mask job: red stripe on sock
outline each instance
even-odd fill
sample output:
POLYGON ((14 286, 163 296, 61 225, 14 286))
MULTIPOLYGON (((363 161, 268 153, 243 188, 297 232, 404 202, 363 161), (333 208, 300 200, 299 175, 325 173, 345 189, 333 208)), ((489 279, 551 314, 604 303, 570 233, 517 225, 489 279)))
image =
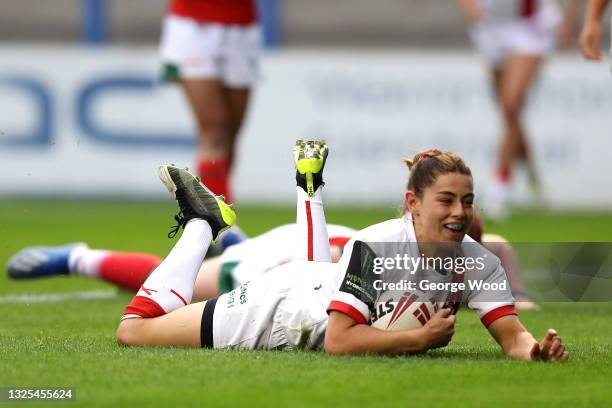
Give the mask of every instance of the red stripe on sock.
POLYGON ((159 265, 161 259, 155 256, 144 253, 134 253, 110 252, 101 262, 99 266, 99 275, 101 279, 132 291, 137 292, 150 273, 159 265))
POLYGON ((171 288, 170 292, 177 296, 186 306, 187 304, 186 300, 182 297, 182 296, 172 289, 171 288))
POLYGON ((314 260, 313 251, 313 229, 311 209, 311 204, 309 200, 305 201, 306 207, 307 228, 308 234, 308 249, 307 260, 312 261, 314 260))
POLYGON ((135 296, 130 303, 124 310, 124 314, 132 314, 140 316, 144 318, 151 318, 161 316, 167 314, 160 305, 151 299, 146 297, 140 296, 135 296))

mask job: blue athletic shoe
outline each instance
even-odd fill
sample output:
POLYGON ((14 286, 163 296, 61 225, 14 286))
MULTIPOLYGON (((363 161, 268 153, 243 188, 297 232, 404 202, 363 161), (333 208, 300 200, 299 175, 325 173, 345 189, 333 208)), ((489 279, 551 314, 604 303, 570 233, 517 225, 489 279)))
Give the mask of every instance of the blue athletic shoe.
POLYGON ((218 256, 222 254, 227 248, 240 243, 248 239, 248 236, 238 227, 235 225, 223 233, 219 235, 217 242, 210 245, 207 252, 206 257, 207 258, 218 256))
POLYGON ((29 247, 22 250, 13 256, 9 261, 7 265, 7 272, 8 276, 14 279, 24 279, 58 275, 67 275, 70 273, 68 263, 69 257, 73 250, 80 248, 87 248, 87 245, 83 243, 71 243, 63 246, 51 247, 29 247))
POLYGON ((228 230, 220 237, 220 242, 223 249, 224 250, 231 246, 236 245, 248 239, 247 235, 238 227, 235 225, 228 230))

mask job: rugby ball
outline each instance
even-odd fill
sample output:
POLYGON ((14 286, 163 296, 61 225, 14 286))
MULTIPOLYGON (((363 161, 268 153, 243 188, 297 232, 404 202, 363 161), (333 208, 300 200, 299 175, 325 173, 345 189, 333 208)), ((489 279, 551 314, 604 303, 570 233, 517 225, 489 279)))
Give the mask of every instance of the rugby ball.
POLYGON ((425 299, 424 294, 396 291, 387 291, 380 295, 375 305, 375 310, 371 318, 371 326, 388 331, 411 330, 423 327, 437 311, 438 307, 435 301, 425 299))

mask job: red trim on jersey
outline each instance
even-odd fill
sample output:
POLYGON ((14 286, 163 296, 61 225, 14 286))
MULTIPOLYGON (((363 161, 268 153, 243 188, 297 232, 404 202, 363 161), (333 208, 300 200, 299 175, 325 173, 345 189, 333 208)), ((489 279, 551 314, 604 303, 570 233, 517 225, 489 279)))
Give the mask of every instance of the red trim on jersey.
POLYGON ((170 292, 175 295, 186 305, 187 305, 187 303, 185 299, 178 293, 172 289, 171 288, 170 292))
POLYGON ((329 242, 330 246, 333 246, 344 247, 352 237, 340 236, 335 236, 337 237, 333 237, 329 238, 329 242))
POLYGON ((492 310, 480 319, 482 323, 486 328, 496 320, 502 317, 510 315, 517 315, 514 305, 505 305, 507 306, 502 306, 492 310))
POLYGON ((151 299, 146 297, 140 296, 135 296, 128 306, 124 310, 124 315, 128 314, 132 314, 140 316, 144 318, 151 318, 161 316, 167 314, 160 305, 151 299))
POLYGON ((343 302, 334 300, 330 304, 327 309, 328 315, 332 311, 340 312, 350 317, 359 324, 367 324, 367 320, 357 309, 350 305, 343 302))
POLYGON ((520 13, 521 17, 529 17, 535 14, 536 6, 536 0, 522 0, 520 13))
POLYGON ((308 199, 305 203, 306 214, 307 224, 307 234, 308 232, 307 241, 307 261, 314 261, 313 248, 313 227, 311 209, 311 204, 308 199))
POLYGON ((175 15, 196 20, 200 22, 244 26, 250 25, 256 23, 257 18, 254 0, 171 0, 168 10, 169 14, 175 15))

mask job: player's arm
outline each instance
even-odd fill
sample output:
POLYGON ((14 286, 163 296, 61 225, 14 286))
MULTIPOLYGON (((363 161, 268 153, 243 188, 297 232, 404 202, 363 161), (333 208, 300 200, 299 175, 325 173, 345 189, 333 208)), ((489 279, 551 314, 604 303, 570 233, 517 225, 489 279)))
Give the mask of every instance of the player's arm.
POLYGON ((533 336, 527 331, 515 315, 507 315, 496 320, 487 327, 493 337, 501 347, 505 355, 511 358, 520 360, 567 361, 569 354, 565 349, 562 340, 558 335, 555 330, 549 329, 541 342, 537 342, 533 336))
POLYGON ((580 37, 580 44, 581 50, 585 58, 592 60, 600 60, 601 58, 600 50, 602 33, 602 24, 601 22, 604 11, 610 0, 590 0, 588 4, 584 25, 580 37))
POLYGON ((333 296, 327 310, 329 317, 324 346, 327 353, 335 355, 351 354, 356 355, 371 354, 394 355, 413 352, 418 352, 448 344, 454 332, 455 317, 450 315, 450 309, 444 309, 435 314, 425 326, 420 329, 405 331, 385 331, 368 325, 369 313, 374 307, 374 300, 378 295, 373 283, 378 277, 373 268, 373 261, 378 255, 364 242, 358 239, 347 244, 347 250, 343 255, 338 265, 343 274, 343 279, 338 291, 333 296))
POLYGON ((563 19, 559 27, 558 34, 558 44, 561 49, 568 49, 573 46, 576 39, 577 32, 580 22, 584 0, 568 0, 563 14, 563 19))
POLYGON ((446 346, 450 341, 454 333, 455 316, 451 314, 450 309, 442 309, 423 327, 419 329, 403 331, 384 331, 356 321, 347 314, 331 310, 325 338, 325 352, 334 355, 362 355, 369 354, 392 355, 425 351, 429 349, 446 346))

